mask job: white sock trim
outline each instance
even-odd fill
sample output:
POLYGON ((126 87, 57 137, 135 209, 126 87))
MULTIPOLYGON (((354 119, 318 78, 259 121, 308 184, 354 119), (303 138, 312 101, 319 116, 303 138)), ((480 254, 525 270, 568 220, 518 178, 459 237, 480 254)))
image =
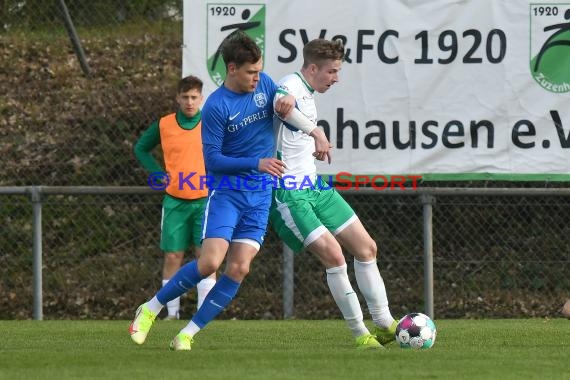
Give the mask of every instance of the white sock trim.
POLYGON ((369 261, 366 262, 360 261, 355 258, 354 257, 355 269, 356 271, 357 266, 366 266, 373 265, 377 264, 377 260, 376 259, 369 261))
POLYGON ((160 312, 164 306, 158 300, 156 296, 154 296, 151 300, 147 302, 147 306, 152 313, 156 314, 160 313, 160 312))
POLYGON ((202 329, 198 326, 192 321, 191 321, 179 332, 182 332, 193 337, 202 329))

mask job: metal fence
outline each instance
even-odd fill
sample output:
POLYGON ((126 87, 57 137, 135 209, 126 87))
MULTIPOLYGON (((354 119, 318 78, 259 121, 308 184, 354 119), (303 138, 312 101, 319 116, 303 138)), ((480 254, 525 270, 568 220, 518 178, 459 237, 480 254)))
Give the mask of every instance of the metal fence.
MULTIPOLYGON (((380 247, 379 266, 384 277, 394 315, 399 316, 411 311, 425 311, 439 318, 524 317, 556 317, 563 302, 570 293, 570 244, 567 238, 569 231, 570 189, 507 189, 425 188, 414 191, 377 191, 366 189, 343 193, 380 247)), ((160 285, 161 254, 158 247, 161 195, 145 187, 2 187, 0 193, 0 213, 4 232, 0 236, 0 294, 6 294, 0 301, 0 319, 37 318, 73 318, 128 319, 138 304, 154 294, 160 285)), ((341 317, 326 287, 325 273, 317 259, 305 252, 293 257, 284 255, 282 244, 270 230, 264 246, 238 296, 222 318, 256 319, 304 318, 315 319, 341 317)), ((191 315, 195 306, 195 295, 192 291, 182 299, 185 317, 191 315)))

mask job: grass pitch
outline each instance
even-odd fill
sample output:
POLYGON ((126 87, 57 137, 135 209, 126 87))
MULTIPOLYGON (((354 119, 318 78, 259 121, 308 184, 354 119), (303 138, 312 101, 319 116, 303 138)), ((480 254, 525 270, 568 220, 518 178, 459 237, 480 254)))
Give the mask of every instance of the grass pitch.
POLYGON ((562 319, 547 320, 526 319, 522 320, 435 320, 438 330, 437 341, 432 349, 423 351, 403 350, 393 343, 382 351, 357 351, 343 321, 215 321, 199 334, 191 352, 170 352, 167 347, 170 340, 187 321, 157 322, 143 346, 138 346, 131 342, 127 330, 129 321, 0 321, 0 379, 196 379, 258 379, 262 380, 299 379, 459 379, 570 379, 570 321, 562 319))

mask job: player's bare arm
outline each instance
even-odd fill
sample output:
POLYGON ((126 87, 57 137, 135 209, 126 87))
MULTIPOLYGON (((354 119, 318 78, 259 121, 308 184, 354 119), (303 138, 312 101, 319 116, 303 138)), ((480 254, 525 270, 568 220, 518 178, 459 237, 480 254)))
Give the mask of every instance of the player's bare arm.
POLYGON ((282 119, 289 117, 291 112, 295 107, 295 103, 296 101, 294 95, 287 95, 283 96, 276 96, 274 104, 274 110, 277 115, 282 119))
POLYGON ((332 147, 323 131, 320 129, 300 111, 295 108, 295 99, 293 95, 278 92, 275 96, 274 101, 274 110, 280 119, 286 121, 315 139, 315 151, 313 155, 316 159, 322 161, 326 160, 331 164, 331 159, 330 150, 332 147))
POLYGON ((326 158, 329 164, 330 164, 332 160, 331 151, 332 146, 328 140, 323 130, 319 128, 314 128, 309 135, 314 138, 315 142, 315 151, 313 155, 317 160, 324 161, 326 158))
POLYGON ((332 146, 328 140, 324 132, 308 119, 302 112, 295 108, 291 112, 286 121, 315 139, 315 151, 313 155, 317 160, 324 161, 326 158, 330 165, 332 156, 331 158, 330 150, 332 146))

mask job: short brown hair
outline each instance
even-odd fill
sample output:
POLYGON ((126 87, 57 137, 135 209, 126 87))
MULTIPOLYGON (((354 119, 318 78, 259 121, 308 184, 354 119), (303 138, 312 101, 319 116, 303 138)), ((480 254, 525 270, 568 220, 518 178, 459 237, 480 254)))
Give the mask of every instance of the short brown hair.
POLYGON ((338 40, 314 39, 305 45, 303 49, 303 56, 304 60, 303 67, 306 67, 311 64, 315 64, 319 67, 324 60, 344 60, 345 50, 342 41, 338 40))
POLYGON ((195 76, 191 75, 185 77, 180 80, 177 87, 177 92, 180 93, 178 94, 187 92, 193 89, 197 89, 201 94, 203 88, 203 84, 202 80, 195 76))
POLYGON ((258 62, 261 58, 261 50, 251 38, 247 34, 242 31, 236 31, 227 36, 222 44, 221 49, 221 53, 227 69, 229 63, 234 63, 239 67, 247 62, 252 64, 258 62))

